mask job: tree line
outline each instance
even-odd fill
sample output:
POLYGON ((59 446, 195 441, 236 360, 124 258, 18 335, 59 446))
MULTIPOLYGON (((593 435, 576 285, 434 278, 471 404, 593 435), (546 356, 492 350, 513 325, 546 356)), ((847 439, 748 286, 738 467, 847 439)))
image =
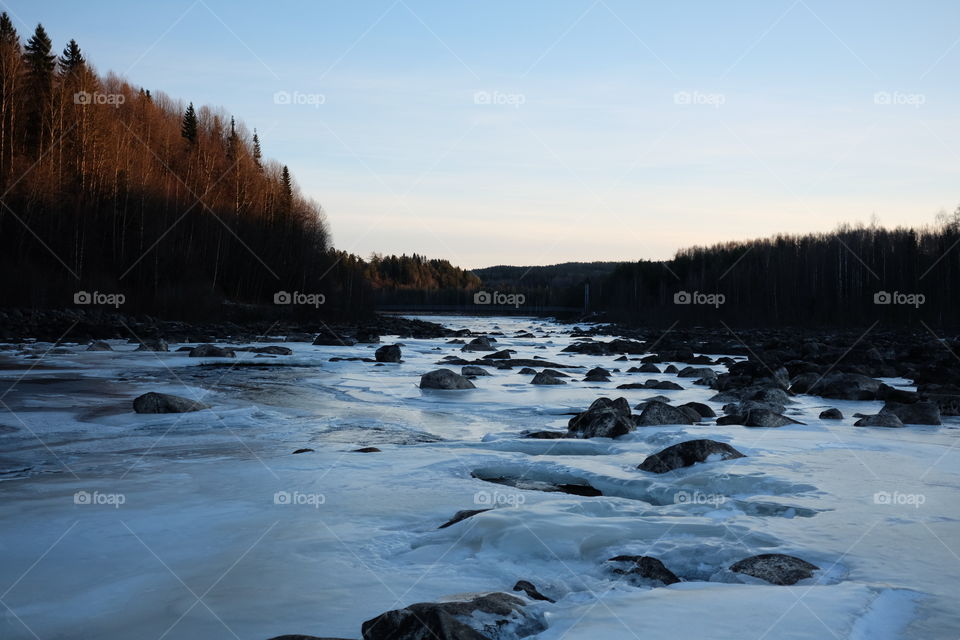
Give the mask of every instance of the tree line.
POLYGON ((772 326, 867 326, 876 321, 896 325, 959 326, 960 318, 960 207, 951 215, 941 215, 937 224, 919 228, 885 229, 875 225, 843 226, 832 232, 800 235, 781 235, 771 238, 726 243, 680 250, 669 262, 643 261, 620 265, 605 281, 599 307, 615 319, 641 324, 662 325, 675 322, 709 325, 772 326))
POLYGON ((126 309, 178 317, 221 312, 224 301, 269 305, 277 291, 323 292, 327 301, 321 312, 335 316, 368 313, 372 307, 371 289, 363 275, 363 260, 332 249, 326 218, 319 204, 302 195, 288 168, 262 156, 260 135, 221 110, 181 103, 163 94, 136 87, 114 75, 98 75, 74 39, 58 54, 41 24, 24 43, 6 12, 0 15, 0 247, 6 306, 67 307, 78 290, 124 293, 126 309))

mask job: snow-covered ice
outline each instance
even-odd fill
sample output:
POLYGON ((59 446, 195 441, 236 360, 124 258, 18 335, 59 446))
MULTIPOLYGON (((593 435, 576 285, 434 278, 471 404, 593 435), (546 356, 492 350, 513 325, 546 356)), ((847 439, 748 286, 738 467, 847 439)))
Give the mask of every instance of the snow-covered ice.
POLYGON ((622 373, 633 363, 560 351, 571 342, 566 327, 539 318, 425 318, 474 331, 503 330, 496 346, 580 368, 570 370, 578 380, 591 367, 622 368, 609 382, 533 387, 527 374, 491 368, 472 391, 420 391, 416 382, 445 355, 465 355, 445 340, 403 339, 403 363, 329 362, 331 356, 371 356, 377 345, 324 347, 292 342, 293 356, 260 359, 244 352, 223 367, 180 353, 135 352, 132 345, 113 340, 115 352, 86 352, 80 344, 35 360, 50 344, 0 353, 0 637, 14 639, 238 638, 256 640, 291 632, 358 639, 362 622, 390 609, 468 592, 507 591, 522 578, 558 602, 531 604, 549 624, 539 639, 658 638, 956 638, 960 633, 955 591, 960 583, 960 420, 946 417, 943 427, 853 428, 853 412, 875 413, 881 404, 799 396, 787 414, 806 424, 772 429, 702 425, 645 427, 616 440, 526 440, 515 437, 523 431, 565 427, 569 415, 601 396, 626 396, 632 405, 653 395, 704 403, 714 392, 681 378, 682 391, 616 390, 618 384, 674 375, 622 373), (748 457, 702 464, 662 476, 636 469, 646 456, 683 440, 705 437, 730 443, 748 457), (770 551, 796 555, 822 568, 814 577, 791 586, 774 586, 727 570, 733 562, 770 551), (620 554, 653 555, 686 581, 665 588, 636 583, 612 571, 606 560, 620 554), (174 415, 136 415, 130 400, 149 390, 203 400, 214 410, 174 415), (586 497, 536 490, 537 483, 591 484, 605 495, 586 497), (436 529, 459 510, 497 507, 449 527, 436 529), (522 478, 521 490, 473 476, 522 478), (816 418, 829 405, 848 417, 840 423, 816 418), (382 453, 354 453, 358 446, 376 446, 382 453), (525 329, 537 338, 510 338, 525 329))

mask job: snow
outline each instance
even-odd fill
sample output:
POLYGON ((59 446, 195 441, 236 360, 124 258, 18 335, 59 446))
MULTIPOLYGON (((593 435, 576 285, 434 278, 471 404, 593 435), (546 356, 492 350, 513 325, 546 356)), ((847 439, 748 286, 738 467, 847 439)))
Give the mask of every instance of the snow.
POLYGON ((853 428, 853 412, 875 413, 881 404, 799 397, 788 414, 806 424, 770 429, 712 425, 644 427, 622 438, 570 441, 517 439, 522 431, 564 428, 569 415, 602 395, 627 397, 631 404, 661 393, 677 403, 708 400, 713 391, 668 374, 624 374, 636 362, 613 362, 613 358, 560 353, 571 340, 562 326, 532 318, 429 318, 457 328, 502 329, 496 347, 581 367, 568 372, 578 379, 593 366, 622 369, 608 382, 533 387, 527 375, 493 369, 466 392, 420 391, 416 382, 446 354, 475 358, 445 340, 402 340, 404 363, 328 362, 332 356, 371 356, 377 345, 322 347, 288 342, 295 355, 268 359, 238 352, 238 361, 261 366, 207 366, 183 353, 146 353, 112 340, 116 352, 85 352, 80 344, 38 360, 26 358, 51 346, 39 344, 0 357, 0 432, 0 638, 269 638, 286 632, 358 638, 361 623, 389 609, 469 592, 508 591, 518 579, 529 580, 558 603, 531 603, 550 623, 539 639, 656 638, 944 638, 960 634, 954 594, 960 579, 959 420, 948 417, 942 427, 853 428), (702 464, 660 476, 636 470, 646 456, 683 440, 706 437, 730 443, 748 457, 702 464), (794 554, 822 568, 814 577, 789 587, 769 585, 726 569, 742 557, 771 552, 794 554), (688 582, 654 588, 613 573, 606 560, 620 554, 653 555, 688 582), (174 415, 135 415, 129 401, 146 390, 174 393, 212 404, 214 411, 174 415), (605 495, 582 497, 484 482, 474 475, 519 477, 524 483, 590 483, 605 495), (616 390, 617 383, 678 379, 683 391, 616 390), (497 507, 439 531, 457 510, 497 507), (844 421, 820 421, 817 414, 830 405, 844 411, 844 421), (353 449, 371 444, 383 453, 354 453, 353 449), (524 329, 546 337, 509 338, 524 329), (303 446, 316 452, 290 455, 303 446))

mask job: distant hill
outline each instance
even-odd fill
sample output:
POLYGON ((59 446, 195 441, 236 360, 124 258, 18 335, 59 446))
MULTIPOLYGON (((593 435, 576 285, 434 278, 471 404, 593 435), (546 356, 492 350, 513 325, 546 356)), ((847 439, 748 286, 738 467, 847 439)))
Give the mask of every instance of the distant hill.
POLYGON ((482 281, 485 287, 505 287, 521 289, 530 288, 550 287, 559 289, 582 284, 586 281, 607 278, 622 262, 568 262, 554 265, 540 266, 519 266, 501 265, 472 270, 482 281))

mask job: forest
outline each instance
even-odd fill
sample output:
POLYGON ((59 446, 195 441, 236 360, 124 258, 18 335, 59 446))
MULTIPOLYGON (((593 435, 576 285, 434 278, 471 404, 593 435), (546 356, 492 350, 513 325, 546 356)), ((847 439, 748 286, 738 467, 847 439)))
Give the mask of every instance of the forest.
POLYGON ((642 261, 621 265, 607 278, 598 307, 615 319, 654 326, 680 321, 685 324, 757 326, 867 326, 876 321, 889 325, 957 326, 960 322, 960 293, 955 286, 960 280, 960 207, 951 215, 941 214, 937 224, 917 229, 843 225, 831 233, 780 236, 680 250, 673 259, 663 262, 642 261))
POLYGON ((260 136, 223 111, 178 102, 160 92, 152 92, 113 75, 98 75, 77 43, 71 39, 59 56, 41 24, 24 43, 6 12, 0 18, 0 252, 6 307, 68 307, 80 292, 123 296, 125 311, 145 311, 171 317, 211 316, 224 311, 224 302, 269 306, 278 290, 324 293, 323 314, 333 316, 370 313, 372 301, 360 258, 332 250, 325 214, 318 203, 303 197, 287 167, 262 157, 260 136))

